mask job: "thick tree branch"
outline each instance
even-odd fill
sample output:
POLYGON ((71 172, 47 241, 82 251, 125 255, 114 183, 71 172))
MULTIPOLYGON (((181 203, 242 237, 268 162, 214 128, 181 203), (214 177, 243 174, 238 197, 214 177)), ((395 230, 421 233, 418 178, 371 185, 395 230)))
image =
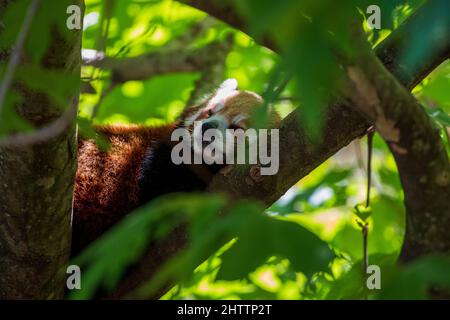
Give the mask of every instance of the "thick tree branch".
POLYGON ((450 224, 450 207, 448 201, 450 194, 450 167, 448 158, 437 128, 432 124, 431 119, 410 93, 406 91, 390 73, 386 71, 376 58, 369 50, 366 54, 362 55, 357 64, 350 65, 347 70, 352 83, 350 96, 356 108, 365 114, 374 124, 376 129, 388 144, 396 160, 397 165, 405 196, 405 201, 407 220, 406 235, 402 252, 402 261, 411 260, 423 255, 435 252, 450 252, 450 234, 447 229, 450 224))
MULTIPOLYGON (((245 177, 249 175, 249 171, 243 173, 235 170, 226 176, 219 175, 215 177, 209 191, 223 192, 235 198, 249 198, 256 199, 268 205, 277 199, 293 185, 336 152, 356 138, 364 135, 369 126, 369 122, 355 111, 351 101, 343 100, 334 103, 328 108, 328 112, 324 127, 324 138, 321 144, 316 144, 312 142, 301 128, 296 114, 293 113, 283 120, 280 130, 280 170, 276 176, 266 176, 257 183, 252 185, 247 184, 245 177)), ((400 81, 409 91, 447 57, 449 46, 442 46, 440 42, 430 44, 432 48, 436 48, 429 57, 429 61, 423 61, 410 70, 405 70, 399 66, 399 54, 404 48, 404 44, 410 41, 412 37, 419 37, 420 33, 411 33, 420 21, 421 12, 428 9, 424 6, 386 39, 376 51, 379 59, 400 81)), ((155 274, 163 263, 186 243, 186 233, 178 231, 172 234, 164 243, 154 244, 149 249, 141 261, 129 274, 125 276, 112 297, 117 298, 124 297, 145 280, 155 274)), ((226 21, 236 28, 245 30, 241 21, 230 6, 223 9, 212 1, 181 0, 181 2, 190 4, 226 21)), ((276 49, 271 42, 267 41, 271 48, 276 49)), ((165 292, 163 287, 159 294, 165 292)))
MULTIPOLYGON (((423 255, 437 252, 450 253, 450 234, 447 229, 450 224, 450 206, 448 200, 450 196, 450 166, 448 157, 437 127, 433 123, 425 111, 415 99, 382 65, 368 46, 362 46, 346 68, 350 83, 348 94, 355 108, 361 112, 370 120, 389 146, 395 158, 405 196, 405 204, 407 216, 406 233, 401 255, 402 261, 413 260, 423 255)), ((436 16, 436 12, 444 7, 445 0, 436 0, 423 7, 423 11, 417 16, 418 21, 429 30, 440 30, 427 35, 424 43, 434 42, 437 46, 427 47, 427 51, 437 52, 443 57, 447 57, 450 47, 450 23, 447 17, 429 19, 436 16)), ((427 65, 434 65, 430 60, 427 65)))
POLYGON ((235 9, 231 3, 227 2, 212 0, 208 1, 198 0, 177 0, 181 3, 183 3, 200 10, 203 11, 209 15, 214 17, 222 21, 239 30, 245 31, 243 19, 236 13, 235 9))
MULTIPOLYGON (((18 114, 36 126, 38 132, 45 132, 44 139, 37 139, 26 134, 7 138, 0 145, 0 299, 55 299, 63 297, 65 285, 65 267, 68 261, 71 237, 71 216, 72 194, 76 163, 76 139, 74 111, 77 107, 77 92, 71 98, 68 113, 72 112, 71 121, 61 129, 57 128, 48 134, 48 128, 53 128, 52 123, 58 124, 63 112, 59 106, 54 104, 46 94, 29 89, 20 83, 13 82, 13 87, 23 95, 23 101, 15 108, 18 114), (21 142, 19 146, 11 142, 21 142)), ((53 38, 47 52, 42 60, 41 67, 59 71, 63 73, 79 76, 80 71, 81 31, 73 30, 65 38, 58 32, 53 32, 53 38)), ((0 63, 7 63, 9 53, 0 53, 0 63)), ((65 13, 55 12, 56 19, 66 19, 65 13)), ((26 65, 29 61, 24 53, 20 63, 26 65)), ((0 0, 0 8, 5 8, 9 1, 0 0)), ((83 7, 82 0, 72 2, 83 7)))

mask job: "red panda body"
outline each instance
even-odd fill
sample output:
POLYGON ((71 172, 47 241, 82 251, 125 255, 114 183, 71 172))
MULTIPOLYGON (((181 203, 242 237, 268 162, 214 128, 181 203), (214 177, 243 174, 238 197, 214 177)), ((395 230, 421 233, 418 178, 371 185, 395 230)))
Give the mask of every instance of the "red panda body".
MULTIPOLYGON (((98 133, 110 141, 110 148, 105 151, 100 149, 93 140, 79 140, 78 165, 74 195, 73 232, 72 254, 76 254, 131 211, 160 195, 175 192, 185 192, 203 190, 207 187, 209 181, 190 165, 175 165, 171 159, 171 134, 176 127, 192 128, 193 121, 203 121, 208 124, 208 120, 221 119, 226 127, 246 127, 246 121, 255 107, 261 105, 262 99, 255 94, 244 91, 238 91, 234 85, 232 89, 222 87, 204 103, 187 109, 181 116, 177 123, 156 128, 137 126, 108 126, 99 128, 98 133)), ((201 164, 202 170, 207 171, 211 177, 223 166, 201 164)), ((274 115, 271 119, 278 123, 278 118, 274 115)))
POLYGON ((166 139, 173 129, 172 125, 159 128, 147 128, 139 126, 111 126, 98 129, 99 133, 109 140, 111 144, 107 151, 102 150, 91 140, 80 140, 78 144, 78 166, 74 194, 73 237, 73 251, 77 252, 122 218, 125 214, 136 208, 139 204, 139 194, 138 181, 140 170, 146 154, 155 144, 166 139))

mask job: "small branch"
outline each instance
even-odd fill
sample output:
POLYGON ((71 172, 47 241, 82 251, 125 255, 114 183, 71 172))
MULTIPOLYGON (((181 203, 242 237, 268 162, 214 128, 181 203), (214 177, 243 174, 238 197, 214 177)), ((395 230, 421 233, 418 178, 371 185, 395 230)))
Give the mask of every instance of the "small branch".
POLYGON ((82 64, 92 66, 103 69, 112 71, 112 80, 114 84, 117 84, 132 80, 145 80, 157 75, 181 72, 197 72, 203 70, 205 63, 211 59, 211 53, 221 49, 224 44, 217 42, 195 50, 163 52, 163 53, 158 52, 130 58, 119 58, 103 57, 100 55, 94 59, 85 59, 82 64))
POLYGON ((106 56, 104 52, 87 49, 82 49, 82 63, 86 66, 93 66, 105 70, 111 70, 112 74, 113 86, 131 80, 145 80, 157 75, 181 72, 193 72, 204 71, 208 66, 212 68, 212 62, 217 62, 215 58, 216 52, 223 52, 225 47, 229 46, 228 42, 213 42, 201 48, 192 48, 192 45, 197 38, 216 25, 217 25, 217 20, 207 17, 201 21, 192 25, 187 31, 180 36, 172 40, 162 48, 156 52, 139 56, 127 58, 121 58, 106 56))
POLYGON ((6 70, 4 78, 0 86, 0 115, 2 114, 2 110, 4 106, 5 97, 13 79, 15 70, 20 61, 21 56, 24 45, 33 19, 37 11, 40 4, 40 0, 33 0, 29 6, 27 10, 26 15, 23 22, 22 27, 17 38, 13 51, 6 70))
POLYGON ((368 246, 368 224, 366 221, 362 227, 363 243, 363 258, 364 272, 364 276, 367 272, 367 269, 369 264, 368 255, 368 250, 367 252, 368 246))
POLYGON ((366 207, 367 209, 370 205, 370 193, 372 182, 372 155, 373 143, 373 139, 374 131, 372 126, 368 131, 367 138, 367 181, 366 202, 366 207))

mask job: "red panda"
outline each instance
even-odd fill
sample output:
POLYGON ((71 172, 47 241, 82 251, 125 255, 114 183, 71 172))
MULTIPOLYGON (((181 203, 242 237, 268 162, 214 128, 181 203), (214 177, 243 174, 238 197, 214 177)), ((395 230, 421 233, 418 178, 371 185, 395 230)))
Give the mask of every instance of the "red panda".
MULTIPOLYGON (((184 192, 205 190, 210 180, 223 166, 215 164, 211 165, 175 165, 171 159, 171 135, 174 129, 182 127, 192 130, 195 121, 200 121, 203 129, 221 127, 247 129, 250 117, 255 109, 263 104, 262 98, 253 92, 237 90, 237 82, 232 78, 222 84, 218 90, 202 103, 186 109, 175 123, 160 127, 147 127, 135 125, 124 126, 120 125, 99 127, 97 132, 110 141, 110 148, 106 151, 101 150, 93 140, 80 139, 78 145, 78 165, 74 193, 72 255, 77 253, 126 215, 141 205, 161 195, 174 192, 184 192)), ((279 118, 270 108, 269 126, 274 127, 278 124, 279 118)))

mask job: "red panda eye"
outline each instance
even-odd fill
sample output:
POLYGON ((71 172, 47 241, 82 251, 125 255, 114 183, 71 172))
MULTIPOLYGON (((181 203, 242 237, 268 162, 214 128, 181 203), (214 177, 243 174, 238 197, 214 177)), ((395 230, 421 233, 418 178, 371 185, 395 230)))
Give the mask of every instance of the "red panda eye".
POLYGON ((238 130, 238 129, 242 129, 242 127, 241 127, 236 124, 230 124, 229 129, 238 130))
POLYGON ((213 113, 212 109, 209 109, 207 113, 207 114, 210 118, 213 114, 213 113))

